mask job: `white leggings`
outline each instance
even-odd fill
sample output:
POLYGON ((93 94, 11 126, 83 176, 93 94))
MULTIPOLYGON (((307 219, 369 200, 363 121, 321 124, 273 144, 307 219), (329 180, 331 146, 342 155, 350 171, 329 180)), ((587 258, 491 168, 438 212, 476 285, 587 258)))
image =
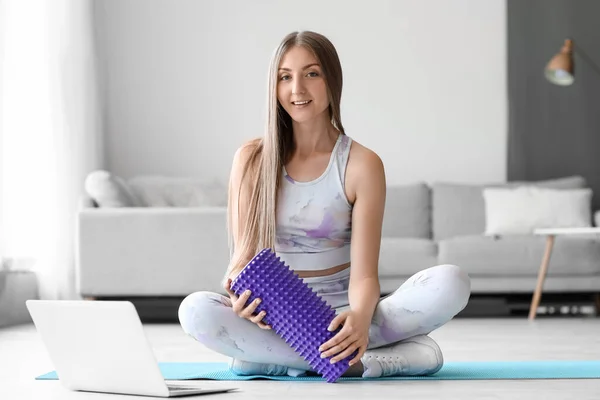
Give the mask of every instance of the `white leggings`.
MULTIPOLYGON (((466 306, 470 295, 470 280, 467 274, 456 265, 439 265, 418 272, 407 280, 393 293, 380 300, 375 310, 369 332, 369 341, 368 350, 396 343, 417 335, 427 334, 449 321, 466 306)), ((210 292, 196 292, 186 297, 181 304, 179 310, 179 319, 184 332, 214 351, 242 361, 281 365, 302 370, 310 370, 309 364, 272 330, 264 330, 253 323, 239 317, 232 311, 230 298, 210 292)), ((348 297, 349 269, 333 275, 321 278, 304 278, 304 282, 327 301, 338 313, 348 308, 348 297)))

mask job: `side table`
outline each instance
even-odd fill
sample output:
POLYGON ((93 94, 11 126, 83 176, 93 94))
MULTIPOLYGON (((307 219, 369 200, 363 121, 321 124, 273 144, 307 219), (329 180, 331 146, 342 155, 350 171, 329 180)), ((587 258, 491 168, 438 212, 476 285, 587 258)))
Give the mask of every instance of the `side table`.
POLYGON ((553 248, 555 237, 561 235, 565 235, 600 234, 600 227, 583 227, 581 228, 547 228, 534 230, 534 235, 539 235, 546 236, 546 244, 543 258, 539 270, 537 283, 531 303, 529 315, 529 320, 535 319, 540 301, 544 282, 547 272, 553 248))

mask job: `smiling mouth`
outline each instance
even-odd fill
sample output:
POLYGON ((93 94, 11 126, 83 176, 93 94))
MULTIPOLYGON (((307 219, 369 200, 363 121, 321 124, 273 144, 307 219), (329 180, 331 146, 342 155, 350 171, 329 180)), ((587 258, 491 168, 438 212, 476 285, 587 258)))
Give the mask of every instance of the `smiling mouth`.
POLYGON ((300 106, 309 104, 309 103, 313 101, 311 100, 307 100, 303 101, 296 101, 292 102, 293 105, 300 106))

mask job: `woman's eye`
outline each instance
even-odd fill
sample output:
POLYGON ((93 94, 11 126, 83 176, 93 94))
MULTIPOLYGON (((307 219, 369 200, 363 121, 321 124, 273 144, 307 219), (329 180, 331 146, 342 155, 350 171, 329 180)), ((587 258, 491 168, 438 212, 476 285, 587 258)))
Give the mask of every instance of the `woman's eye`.
POLYGON ((313 77, 317 77, 318 75, 318 73, 314 72, 310 72, 309 71, 308 76, 313 77))
POLYGON ((287 75, 283 75, 285 76, 282 76, 281 75, 280 80, 284 81, 289 79, 289 76, 287 75))

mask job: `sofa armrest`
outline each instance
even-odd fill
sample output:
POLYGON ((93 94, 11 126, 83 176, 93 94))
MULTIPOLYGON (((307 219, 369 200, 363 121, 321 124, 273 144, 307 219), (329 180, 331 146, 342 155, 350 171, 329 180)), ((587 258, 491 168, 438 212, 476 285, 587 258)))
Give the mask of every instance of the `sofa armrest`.
POLYGON ((97 208, 97 204, 92 197, 91 197, 85 193, 79 197, 78 208, 78 210, 81 210, 89 208, 97 208))
POLYGON ((195 291, 205 290, 224 293, 221 283, 229 261, 229 254, 226 225, 226 207, 212 208, 100 208, 79 210, 77 222, 77 291, 83 296, 97 297, 124 296, 184 296, 195 291))

